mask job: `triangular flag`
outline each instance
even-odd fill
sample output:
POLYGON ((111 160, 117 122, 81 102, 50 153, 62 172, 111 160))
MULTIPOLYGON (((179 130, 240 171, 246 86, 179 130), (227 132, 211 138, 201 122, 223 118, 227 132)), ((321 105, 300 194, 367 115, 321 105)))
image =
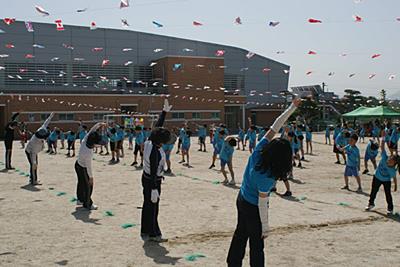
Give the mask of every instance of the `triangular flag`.
POLYGON ((124 27, 129 27, 130 26, 127 20, 128 19, 121 19, 122 25, 124 27))
POLYGON ((389 76, 389 80, 394 80, 396 76, 396 75, 393 74, 389 76))
POLYGON ((353 73, 349 75, 349 78, 351 78, 355 76, 357 74, 353 73))
POLYGON ((203 24, 199 22, 195 21, 193 21, 193 25, 196 26, 203 26, 203 24))
POLYGON ((269 24, 269 26, 274 27, 278 26, 280 23, 279 21, 270 21, 269 24))
POLYGON ((315 55, 318 53, 316 52, 311 50, 307 53, 310 55, 315 55))
POLYGON ((28 21, 26 21, 25 24, 25 26, 28 32, 34 32, 33 26, 32 22, 28 21))
POLYGON ((263 74, 264 73, 267 73, 271 71, 271 69, 266 67, 262 69, 263 74))
POLYGON ((106 59, 105 58, 102 62, 102 67, 103 67, 109 64, 110 62, 110 60, 106 59))
POLYGON ((307 74, 305 75, 310 75, 314 72, 311 71, 309 71, 305 73, 307 74))
POLYGON ((246 56, 248 59, 252 58, 255 54, 255 53, 249 51, 246 55, 246 56))
POLYGON ((91 21, 90 30, 96 30, 97 28, 96 22, 92 22, 91 21))
POLYGON ((49 16, 50 15, 49 12, 46 11, 43 7, 36 5, 35 8, 38 12, 45 16, 49 16))
POLYGON ((370 57, 373 59, 377 58, 381 56, 381 54, 374 54, 370 57))
POLYGON ((61 19, 59 19, 55 21, 57 29, 57 31, 64 31, 64 27, 62 23, 61 19))
POLYGON ((10 25, 14 23, 16 19, 14 18, 4 18, 3 20, 5 24, 10 25))
POLYGON ((152 23, 156 26, 160 28, 164 26, 162 24, 155 21, 152 21, 152 23))
POLYGON ((225 52, 225 50, 217 50, 215 54, 217 57, 224 56, 225 52))
POLYGON ((121 0, 120 5, 120 9, 124 8, 129 7, 129 0, 121 0))
POLYGON ((242 23, 241 19, 242 18, 238 17, 235 19, 235 23, 239 25, 243 24, 242 23))
POLYGON ((375 74, 370 74, 368 78, 371 79, 372 79, 377 75, 375 74))
POLYGON ((353 15, 354 21, 357 22, 363 22, 363 21, 362 17, 361 17, 357 15, 353 15))
POLYGON ((308 18, 308 22, 311 23, 322 23, 322 21, 317 19, 310 18, 309 20, 308 18))

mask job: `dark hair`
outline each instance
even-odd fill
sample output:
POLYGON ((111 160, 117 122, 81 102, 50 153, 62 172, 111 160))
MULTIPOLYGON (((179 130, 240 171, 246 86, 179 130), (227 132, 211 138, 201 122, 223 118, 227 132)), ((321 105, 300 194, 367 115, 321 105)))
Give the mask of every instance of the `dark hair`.
POLYGON ((220 130, 219 133, 221 135, 225 135, 225 131, 224 130, 220 130))
POLYGON ((377 150, 379 147, 378 143, 374 142, 371 142, 370 148, 372 149, 370 150, 377 150))
POLYGON ((124 126, 120 126, 120 130, 121 128, 122 130, 126 128, 124 126))
POLYGON ((86 130, 88 128, 86 127, 88 126, 84 125, 81 127, 86 130))
POLYGON ((142 127, 138 125, 138 126, 135 127, 135 131, 141 131, 142 129, 142 127))
POLYGON ((264 173, 268 172, 274 179, 286 179, 288 175, 292 170, 292 149, 289 141, 285 139, 279 138, 275 138, 270 142, 263 147, 261 153, 261 159, 256 165, 256 170, 260 171, 264 173))
POLYGON ((207 124, 204 124, 203 127, 206 128, 207 128, 207 124))
POLYGON ((351 136, 351 140, 352 139, 356 141, 358 141, 358 135, 355 133, 354 132, 351 136))
POLYGON ((76 135, 75 134, 73 131, 70 131, 71 136, 72 135, 76 135))
POLYGON ((95 143, 96 144, 100 144, 101 138, 100 134, 96 131, 91 133, 90 133, 87 138, 86 143, 86 147, 90 149, 94 148, 95 143))
POLYGON ((39 130, 35 132, 35 136, 40 139, 45 139, 49 136, 50 132, 48 130, 44 129, 39 129, 39 130))
POLYGON ((189 128, 186 132, 186 135, 189 137, 193 136, 192 135, 192 133, 189 128))
POLYGON ((257 127, 253 125, 252 126, 251 124, 250 129, 255 130, 257 129, 257 127))
POLYGON ((160 145, 168 143, 171 137, 171 132, 167 129, 161 127, 153 129, 150 135, 149 140, 153 142, 153 144, 158 145, 160 145))
POLYGON ((238 144, 237 143, 236 139, 233 138, 228 141, 228 142, 230 146, 234 147, 238 144))
POLYGON ((346 138, 350 138, 351 136, 352 135, 348 132, 344 132, 344 137, 346 138))
POLYGON ((288 134, 289 137, 295 137, 296 136, 294 132, 293 131, 289 131, 288 134))
POLYGON ((116 129, 115 128, 111 128, 110 131, 111 134, 115 134, 116 133, 116 129))

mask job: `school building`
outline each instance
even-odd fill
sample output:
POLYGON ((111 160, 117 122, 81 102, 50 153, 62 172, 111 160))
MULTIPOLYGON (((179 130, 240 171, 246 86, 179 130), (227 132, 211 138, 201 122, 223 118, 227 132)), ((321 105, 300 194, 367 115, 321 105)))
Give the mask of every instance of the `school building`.
MULTIPOLYGON (((50 112, 56 112, 52 125, 68 130, 76 128, 79 120, 89 125, 104 119, 105 115, 134 114, 138 118, 145 114, 158 114, 162 108, 163 100, 167 95, 174 109, 167 117, 166 126, 180 126, 187 120, 190 126, 198 124, 217 124, 224 123, 234 132, 238 125, 245 126, 247 117, 251 117, 254 123, 261 126, 268 126, 281 111, 284 100, 280 93, 287 90, 289 66, 259 55, 250 55, 248 50, 229 46, 126 30, 102 29, 91 30, 87 27, 65 25, 64 31, 57 31, 55 24, 33 23, 34 32, 28 32, 23 22, 17 21, 9 26, 0 21, 0 29, 4 30, 0 40, 0 135, 3 135, 5 125, 14 112, 21 112, 19 120, 25 122, 29 129, 34 130, 40 125, 50 112)), ((149 118, 145 117, 146 124, 150 123, 149 118)))

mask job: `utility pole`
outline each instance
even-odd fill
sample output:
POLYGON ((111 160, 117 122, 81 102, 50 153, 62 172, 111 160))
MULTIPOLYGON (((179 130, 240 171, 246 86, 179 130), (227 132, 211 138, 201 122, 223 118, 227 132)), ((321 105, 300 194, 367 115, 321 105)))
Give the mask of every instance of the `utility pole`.
MULTIPOLYGON (((325 102, 325 96, 324 99, 322 101, 322 108, 323 106, 322 117, 325 122, 326 117, 325 102)), ((324 97, 325 89, 326 85, 324 81, 322 84, 322 89, 323 95, 324 97)))

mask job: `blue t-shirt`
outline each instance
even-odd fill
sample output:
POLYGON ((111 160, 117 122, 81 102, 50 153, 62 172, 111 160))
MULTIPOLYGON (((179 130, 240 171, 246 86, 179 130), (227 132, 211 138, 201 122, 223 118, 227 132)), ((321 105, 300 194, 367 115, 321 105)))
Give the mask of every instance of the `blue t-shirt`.
POLYGON ((396 177, 396 169, 391 167, 388 167, 387 163, 388 157, 385 150, 381 152, 381 159, 375 172, 375 177, 379 180, 384 182, 392 180, 390 179, 396 177))
POLYGON ((295 134, 297 137, 302 136, 303 136, 303 132, 299 129, 300 130, 295 130, 295 134))
POLYGON ((394 144, 398 144, 397 143, 399 139, 399 136, 397 131, 398 130, 394 129, 393 128, 392 133, 390 137, 390 142, 394 144))
POLYGON ((182 146, 185 147, 189 147, 191 143, 190 138, 187 134, 185 134, 182 140, 182 146))
POLYGON ((259 132, 257 140, 259 141, 264 137, 266 133, 265 129, 261 129, 259 132))
POLYGON ((375 126, 372 131, 372 133, 374 137, 378 137, 379 136, 380 128, 379 128, 375 126))
POLYGON ((360 132, 360 136, 363 137, 365 136, 365 128, 363 128, 365 127, 361 128, 360 132))
POLYGON ((347 145, 347 140, 344 136, 343 133, 341 133, 336 137, 335 142, 335 144, 339 146, 343 147, 347 145))
POLYGON ((330 136, 330 129, 328 126, 325 131, 325 136, 328 137, 330 136))
POLYGON ((247 132, 246 139, 248 139, 250 143, 255 143, 256 141, 256 133, 253 129, 253 131, 248 130, 247 132))
POLYGON ((142 131, 136 133, 135 144, 136 144, 140 145, 144 143, 144 135, 142 131))
POLYGON ((339 134, 340 134, 341 130, 340 128, 336 127, 334 130, 333 134, 333 138, 336 139, 339 134))
POLYGON ((249 158, 244 174, 240 192, 243 198, 248 202, 254 205, 258 206, 259 192, 269 192, 274 187, 276 183, 276 178, 272 177, 269 171, 263 172, 257 169, 256 167, 262 159, 261 156, 261 152, 264 146, 268 144, 268 140, 264 137, 257 145, 253 153, 249 158))
POLYGON ((226 161, 226 162, 230 161, 233 155, 234 151, 234 147, 231 146, 228 142, 224 141, 220 154, 220 159, 226 161))
POLYGON ((295 143, 294 138, 292 138, 291 145, 293 153, 294 153, 300 149, 300 142, 297 140, 295 143))
POLYGON ((81 130, 79 133, 79 139, 82 140, 83 140, 87 133, 87 131, 85 130, 81 130))
POLYGON ((174 144, 164 144, 163 143, 162 148, 164 151, 164 152, 168 152, 173 150, 174 144))
POLYGON ((374 150, 371 149, 371 142, 369 142, 366 148, 365 154, 365 158, 369 158, 372 159, 376 158, 376 157, 378 154, 378 149, 374 150))
POLYGON ((125 135, 123 130, 120 128, 119 128, 116 133, 116 141, 122 141, 124 139, 124 135, 125 135))
POLYGON ((312 135, 311 131, 306 131, 306 140, 312 140, 312 135))
POLYGON ((56 132, 54 131, 52 131, 49 136, 49 140, 52 141, 56 141, 58 138, 58 136, 56 132))
POLYGON ((110 142, 114 142, 113 143, 117 141, 116 133, 114 134, 112 134, 110 130, 112 129, 109 129, 108 134, 108 136, 110 140, 110 142))
POLYGON ((238 138, 241 140, 243 140, 245 136, 245 134, 243 130, 241 129, 239 129, 238 138))
POLYGON ((384 137, 385 142, 389 142, 391 138, 391 132, 390 134, 391 130, 390 128, 385 128, 384 132, 385 130, 385 139, 384 137))
POLYGON ((179 131, 179 139, 183 140, 185 135, 186 135, 186 132, 184 128, 181 128, 179 131))
POLYGON ((206 128, 204 127, 200 127, 198 130, 198 136, 201 137, 205 138, 207 134, 206 133, 206 128))
POLYGON ((67 137, 67 141, 68 141, 72 142, 76 140, 76 135, 74 134, 68 133, 67 137))
POLYGON ((360 158, 360 154, 359 149, 355 146, 348 145, 344 148, 347 155, 347 156, 346 166, 353 167, 357 167, 358 169, 360 158))

